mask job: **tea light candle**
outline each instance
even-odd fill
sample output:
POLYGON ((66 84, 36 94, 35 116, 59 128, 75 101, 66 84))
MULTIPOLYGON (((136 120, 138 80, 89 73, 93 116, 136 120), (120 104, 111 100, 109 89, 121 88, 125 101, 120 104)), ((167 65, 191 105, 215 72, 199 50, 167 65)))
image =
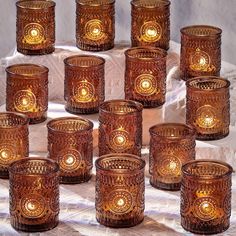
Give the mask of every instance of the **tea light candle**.
POLYGON ((203 234, 213 234, 220 233, 228 229, 230 224, 231 206, 231 177, 233 169, 230 165, 222 162, 206 160, 197 160, 185 164, 182 168, 183 177, 181 185, 181 223, 183 228, 194 233, 203 234))
POLYGON ((170 1, 148 0, 132 0, 131 3, 132 8, 131 9, 132 20, 131 23, 131 33, 132 47, 141 46, 148 46, 159 47, 167 50, 169 49, 170 31, 170 1))
POLYGON ((39 55, 51 53, 55 50, 54 46, 55 42, 55 2, 49 0, 45 1, 39 0, 23 0, 16 2, 17 10, 17 20, 16 24, 17 32, 17 50, 23 54, 34 55, 39 55))
POLYGON ((108 154, 110 155, 105 155, 96 160, 96 195, 95 199, 96 217, 99 223, 109 227, 130 227, 138 224, 142 222, 144 217, 144 186, 145 188, 144 177, 145 161, 134 155, 126 154, 108 154))
POLYGON ((93 127, 93 123, 88 120, 76 117, 64 117, 60 118, 54 119, 47 123, 48 133, 48 156, 59 164, 60 168, 60 183, 79 183, 88 181, 91 177, 91 172, 93 165, 93 139, 92 135, 93 127))
POLYGON ((150 141, 149 171, 151 176, 150 177, 150 183, 153 187, 162 189, 171 190, 179 190, 181 181, 181 170, 182 164, 195 159, 195 130, 191 127, 184 124, 176 123, 164 123, 158 125, 152 126, 149 130, 151 136, 150 141))
POLYGON ((115 29, 115 16, 114 18, 115 10, 115 0, 97 0, 93 1, 87 0, 76 0, 77 7, 76 12, 77 17, 76 18, 76 43, 79 48, 83 50, 90 51, 101 51, 108 50, 114 47, 115 29))
POLYGON ((157 107, 162 105, 165 103, 166 85, 166 62, 167 52, 163 50, 158 48, 146 47, 135 47, 137 48, 132 48, 125 51, 126 60, 125 81, 125 98, 128 99, 137 101, 143 104, 144 107, 157 107))
POLYGON ((204 25, 196 25, 192 26, 188 26, 181 29, 181 56, 180 61, 181 79, 186 80, 192 77, 203 76, 219 76, 221 67, 221 36, 222 30, 216 27, 204 25))
POLYGON ((64 60, 65 68, 65 90, 64 97, 66 101, 65 109, 69 112, 75 114, 83 113, 86 114, 93 113, 97 113, 99 109, 99 105, 104 101, 105 97, 105 93, 104 89, 105 85, 104 71, 104 67, 105 61, 102 57, 86 55, 77 55, 69 57, 64 60))
POLYGON ((11 164, 9 168, 10 186, 10 190, 9 194, 10 198, 10 216, 11 224, 16 230, 27 231, 45 231, 53 228, 58 224, 59 206, 59 166, 55 162, 45 158, 24 158, 11 164))
POLYGON ((0 115, 0 178, 8 178, 8 168, 11 163, 17 160, 28 156, 29 152, 28 123, 28 118, 24 115, 18 113, 6 112, 2 112, 0 115))
POLYGON ((213 77, 197 77, 190 80, 186 82, 187 90, 186 117, 186 123, 196 128, 197 134, 197 139, 202 140, 214 140, 223 138, 229 134, 230 115, 230 111, 229 90, 230 83, 229 81, 219 77, 213 77))
POLYGON ((6 68, 7 78, 6 106, 6 110, 10 111, 23 113, 28 116, 30 124, 39 123, 45 121, 47 117, 48 101, 48 68, 40 65, 32 64, 16 64, 6 68))
POLYGON ((99 156, 106 154, 113 153, 127 153, 134 154, 139 156, 141 155, 142 139, 142 110, 143 108, 141 104, 134 101, 128 100, 111 100, 105 102, 101 104, 99 112, 99 156))

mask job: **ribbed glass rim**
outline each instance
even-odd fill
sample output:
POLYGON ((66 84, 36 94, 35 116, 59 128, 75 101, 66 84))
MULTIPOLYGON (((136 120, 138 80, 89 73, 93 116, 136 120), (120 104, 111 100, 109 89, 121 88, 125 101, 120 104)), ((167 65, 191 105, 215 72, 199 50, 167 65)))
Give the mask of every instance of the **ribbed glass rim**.
POLYGON ((55 5, 57 4, 53 1, 49 0, 38 0, 34 1, 30 0, 21 0, 16 2, 16 6, 23 9, 32 9, 36 10, 45 9, 53 7, 57 6, 55 5), (43 3, 44 5, 44 7, 37 7, 35 4, 37 3, 43 3), (26 3, 30 3, 30 6, 27 6, 26 3))
POLYGON ((15 129, 20 128, 28 124, 29 122, 28 116, 24 114, 16 112, 0 112, 0 119, 2 115, 3 116, 14 116, 19 118, 22 119, 22 123, 20 124, 15 125, 11 127, 10 126, 8 127, 2 127, 0 124, 0 130, 13 129, 15 129))
POLYGON ((89 6, 100 6, 107 5, 111 5, 115 3, 115 0, 76 0, 76 3, 80 4, 78 5, 89 6))
POLYGON ((186 26, 180 29, 180 32, 185 35, 191 36, 202 37, 202 38, 214 36, 223 34, 222 33, 222 29, 219 28, 219 27, 208 25, 189 25, 191 26, 186 26), (201 35, 189 33, 189 30, 194 29, 199 29, 197 28, 201 29, 202 28, 210 30, 212 30, 212 33, 207 35, 201 35))
POLYGON ((172 3, 168 0, 132 0, 131 3, 132 6, 143 8, 147 8, 152 9, 164 7, 168 6, 172 3))

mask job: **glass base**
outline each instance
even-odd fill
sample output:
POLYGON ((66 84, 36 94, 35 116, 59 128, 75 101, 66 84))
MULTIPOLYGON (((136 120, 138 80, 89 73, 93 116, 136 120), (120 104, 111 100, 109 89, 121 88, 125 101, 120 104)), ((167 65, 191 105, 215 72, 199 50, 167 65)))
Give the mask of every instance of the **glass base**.
POLYGON ((53 46, 50 47, 36 50, 25 49, 23 48, 17 48, 17 50, 18 52, 23 54, 26 55, 44 55, 53 53, 55 51, 55 47, 53 46))
POLYGON ((165 101, 148 101, 140 100, 130 97, 125 97, 125 99, 132 100, 133 100, 142 104, 144 108, 161 108, 165 103, 165 101))
POLYGON ((91 114, 98 113, 99 111, 99 107, 91 108, 76 108, 69 106, 71 105, 66 105, 65 108, 66 111, 72 114, 91 114))
POLYGON ((29 118, 29 124, 36 124, 44 122, 46 119, 47 121, 47 112, 45 112, 41 117, 31 118, 29 118))
POLYGON ((197 133, 196 138, 196 140, 206 141, 210 141, 219 140, 224 138, 228 136, 229 134, 229 129, 226 133, 222 132, 213 134, 203 134, 197 133))
POLYGON ((181 184, 182 183, 166 183, 160 182, 156 180, 153 180, 151 177, 150 180, 150 184, 155 188, 163 190, 176 191, 180 190, 181 184))
POLYGON ((0 172, 0 178, 3 179, 9 179, 9 173, 7 169, 3 170, 5 169, 1 169, 0 172))
POLYGON ((98 45, 92 45, 81 42, 78 42, 78 40, 76 46, 80 49, 86 51, 106 51, 111 49, 114 48, 114 41, 104 44, 98 45))
POLYGON ((78 176, 60 176, 60 183, 63 184, 77 184, 87 182, 91 179, 92 175, 89 173, 87 174, 86 174, 78 176))
POLYGON ((39 232, 46 231, 50 230, 54 228, 58 225, 59 221, 58 220, 58 216, 52 221, 47 223, 41 224, 34 224, 30 225, 24 224, 19 223, 16 219, 11 216, 11 223, 12 227, 16 229, 17 230, 29 232, 39 232))

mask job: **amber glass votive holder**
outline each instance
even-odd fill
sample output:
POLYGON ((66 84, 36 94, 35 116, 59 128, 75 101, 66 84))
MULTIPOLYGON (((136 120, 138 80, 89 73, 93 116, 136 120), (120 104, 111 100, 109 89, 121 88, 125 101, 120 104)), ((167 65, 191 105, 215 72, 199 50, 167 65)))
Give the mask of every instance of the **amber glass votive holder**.
POLYGON ((91 172, 93 165, 93 138, 92 134, 93 128, 93 124, 91 121, 77 117, 64 117, 60 118, 54 119, 47 123, 48 133, 48 157, 54 160, 59 164, 60 168, 60 183, 80 183, 88 181, 91 177, 91 172))
POLYGON ((59 167, 57 163, 46 158, 25 158, 12 163, 9 168, 10 192, 9 194, 10 198, 10 218, 11 224, 16 230, 37 232, 38 231, 45 231, 53 228, 58 224, 59 206, 59 167))
POLYGON ((30 124, 41 123, 47 119, 48 99, 48 68, 44 66, 33 64, 16 64, 10 66, 6 68, 7 78, 6 101, 6 111, 20 112, 28 116, 30 124))
POLYGON ((186 123, 192 126, 196 129, 197 133, 196 138, 200 140, 215 140, 220 139, 225 137, 229 134, 230 116, 230 95, 229 91, 230 83, 228 80, 218 77, 196 77, 186 82, 187 89, 186 108, 186 123))
POLYGON ((99 109, 99 105, 104 101, 105 97, 105 84, 104 71, 105 61, 102 57, 87 55, 78 55, 69 57, 64 60, 65 68, 65 78, 64 97, 66 104, 65 109, 70 113, 77 114, 81 114, 98 113, 99 109))
POLYGON ((181 47, 180 66, 180 70, 181 78, 186 81, 190 78, 200 76, 219 76, 221 68, 221 38, 222 30, 216 27, 205 25, 195 25, 191 26, 188 26, 181 29, 181 47))
POLYGON ((158 47, 167 50, 169 49, 170 33, 170 1, 154 0, 132 0, 131 3, 131 35, 132 47, 143 46, 149 46, 158 47))
POLYGON ((231 205, 231 183, 232 167, 226 163, 217 161, 205 160, 197 160, 185 164, 182 168, 183 177, 181 185, 181 204, 180 208, 181 214, 181 224, 184 229, 198 234, 214 234, 222 232, 228 229, 230 225, 231 205))
POLYGON ((55 2, 48 0, 22 0, 16 2, 17 10, 16 32, 17 50, 18 52, 29 55, 39 55, 52 53, 55 49, 55 6, 55 2))
POLYGON ((6 112, 1 112, 0 115, 0 178, 8 178, 9 176, 8 168, 11 163, 17 160, 28 156, 29 152, 28 123, 28 118, 24 115, 18 113, 6 112))
POLYGON ((125 81, 125 98, 128 99, 137 101, 143 104, 144 107, 157 107, 162 105, 165 103, 166 85, 166 61, 167 53, 164 49, 149 47, 135 47, 125 51, 126 60, 125 81))
POLYGON ((137 156, 129 154, 110 154, 99 157, 96 161, 96 195, 95 199, 96 215, 97 221, 101 224, 110 227, 118 228, 134 226, 142 222, 144 218, 144 192, 145 188, 144 177, 145 161, 137 156))
POLYGON ((142 104, 134 101, 128 100, 111 100, 105 102, 101 104, 99 112, 99 156, 111 153, 128 153, 136 155, 141 156, 142 138, 142 112, 143 108, 142 104))
POLYGON ((108 50, 114 47, 115 29, 115 0, 93 0, 95 1, 87 0, 76 0, 76 6, 77 4, 76 13, 76 46, 82 50, 89 51, 103 51, 108 50))
POLYGON ((179 190, 180 188, 181 180, 182 176, 181 171, 181 166, 187 162, 195 159, 195 130, 191 127, 184 124, 178 123, 164 123, 153 126, 149 129, 150 133, 150 154, 149 161, 150 183, 153 187, 161 189, 172 190, 179 190))

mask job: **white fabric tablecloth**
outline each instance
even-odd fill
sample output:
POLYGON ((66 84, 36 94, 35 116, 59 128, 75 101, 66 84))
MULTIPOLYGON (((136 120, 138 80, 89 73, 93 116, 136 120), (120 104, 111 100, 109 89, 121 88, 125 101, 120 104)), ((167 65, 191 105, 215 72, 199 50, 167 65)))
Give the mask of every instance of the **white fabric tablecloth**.
MULTIPOLYGON (((44 233, 34 233, 37 235, 63 235, 132 236, 145 235, 149 236, 160 235, 174 236, 183 235, 193 235, 183 230, 180 224, 180 218, 179 209, 180 205, 179 192, 162 191, 151 187, 149 183, 148 166, 148 149, 149 137, 148 128, 152 125, 162 122, 184 122, 185 118, 185 86, 183 82, 179 80, 179 58, 178 54, 180 46, 172 41, 167 64, 168 68, 166 105, 159 109, 145 109, 143 113, 143 123, 144 127, 143 144, 143 157, 147 162, 146 168, 145 217, 144 222, 137 226, 126 229, 115 229, 107 228, 98 224, 95 218, 95 208, 94 204, 95 196, 95 176, 87 183, 76 185, 60 185, 60 224, 54 229, 44 233)), ((48 116, 48 120, 62 116, 72 116, 64 110, 63 94, 64 70, 63 59, 68 56, 80 53, 84 54, 89 52, 82 52, 78 49, 72 46, 59 46, 54 54, 46 56, 34 57, 29 57, 16 53, 12 56, 5 59, 5 66, 16 63, 28 62, 42 64, 48 66, 50 70, 49 82, 50 99, 48 116)), ((229 136, 219 141, 203 142, 197 141, 197 158, 206 158, 222 160, 227 162, 236 168, 236 146, 234 142, 236 138, 236 129, 235 125, 236 117, 236 67, 227 63, 222 62, 222 76, 229 78, 232 84, 231 89, 231 131, 229 136)), ((121 46, 107 52, 95 53, 107 59, 106 68, 106 99, 123 98, 124 58, 123 52, 127 47, 121 46)), ((30 234, 16 232, 10 225, 9 212, 9 198, 8 193, 9 185, 8 180, 0 180, 0 235, 15 235, 19 234, 26 235, 30 234)), ((47 146, 47 136, 46 121, 45 123, 30 126, 30 149, 31 155, 40 156, 46 156, 47 146)), ((233 176, 231 229, 220 235, 236 235, 236 175, 233 176)), ((95 125, 94 134, 94 156, 97 156, 97 142, 98 114, 82 116, 93 121, 95 125)), ((2 92, 5 88, 5 80, 0 80, 0 86, 2 92)), ((4 102, 4 93, 0 95, 0 104, 4 102)), ((5 106, 0 106, 0 111, 5 111, 5 106)))

